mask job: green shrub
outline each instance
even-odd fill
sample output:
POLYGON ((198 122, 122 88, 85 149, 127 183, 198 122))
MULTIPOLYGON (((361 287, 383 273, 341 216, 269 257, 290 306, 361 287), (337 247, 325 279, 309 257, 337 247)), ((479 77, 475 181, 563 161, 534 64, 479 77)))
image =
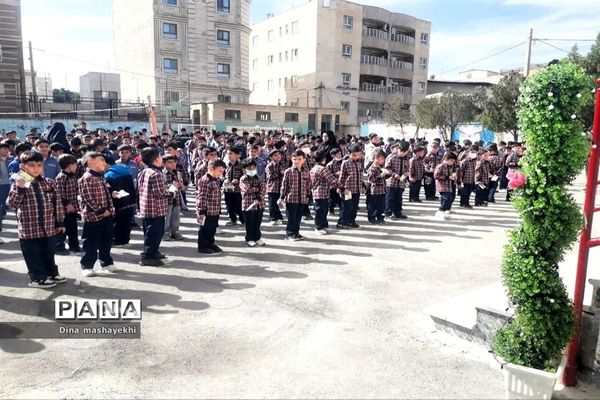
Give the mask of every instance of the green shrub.
POLYGON ((510 239, 505 251, 503 262, 503 279, 509 299, 516 309, 515 318, 496 335, 495 352, 508 362, 538 369, 553 370, 574 330, 574 317, 571 302, 558 272, 559 264, 563 259, 565 253, 576 240, 583 221, 579 208, 568 190, 568 186, 581 171, 589 153, 589 144, 580 116, 583 107, 590 99, 592 89, 583 70, 567 62, 562 62, 551 66, 527 79, 522 86, 518 106, 518 120, 528 151, 521 161, 522 172, 527 178, 527 184, 516 191, 513 203, 522 218, 520 225, 510 233, 510 239))

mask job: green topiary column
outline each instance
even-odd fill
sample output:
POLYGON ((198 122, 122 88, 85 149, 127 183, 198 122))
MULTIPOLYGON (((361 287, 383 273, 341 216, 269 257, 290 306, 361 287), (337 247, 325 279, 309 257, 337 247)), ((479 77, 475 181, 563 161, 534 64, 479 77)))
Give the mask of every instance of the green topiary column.
POLYGON ((527 153, 522 160, 522 171, 528 182, 516 192, 513 203, 522 218, 521 224, 510 233, 510 240, 505 249, 503 264, 503 279, 510 300, 516 308, 516 314, 512 322, 497 333, 494 351, 508 362, 544 370, 554 370, 566 345, 573 334, 574 320, 571 301, 557 270, 565 253, 577 239, 583 220, 578 206, 569 192, 569 185, 581 171, 589 153, 589 142, 579 117, 580 111, 591 95, 590 80, 581 69, 569 63, 564 62, 551 66, 527 79, 522 86, 518 109, 518 117, 521 131, 526 142, 527 153))

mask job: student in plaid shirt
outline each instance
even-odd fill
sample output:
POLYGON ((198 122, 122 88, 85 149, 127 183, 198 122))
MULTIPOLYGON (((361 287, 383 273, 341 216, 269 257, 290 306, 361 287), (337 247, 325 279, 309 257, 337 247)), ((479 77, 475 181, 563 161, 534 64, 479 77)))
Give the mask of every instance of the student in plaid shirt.
POLYGON ((184 186, 178 195, 181 197, 181 201, 179 205, 182 210, 187 211, 186 195, 187 189, 190 183, 190 176, 188 172, 188 165, 186 157, 183 152, 180 151, 178 143, 173 141, 168 143, 165 147, 165 155, 170 155, 174 157, 176 162, 176 170, 179 175, 184 186))
MULTIPOLYGON (((508 169, 507 172, 520 170, 520 161, 523 155, 523 149, 521 143, 514 143, 511 154, 507 156, 505 164, 508 169)), ((513 189, 507 189, 506 201, 510 201, 511 199, 513 189)))
POLYGON ((460 190, 460 207, 469 209, 473 207, 469 204, 471 195, 475 190, 475 169, 477 161, 477 153, 479 150, 479 146, 472 146, 460 164, 459 179, 458 179, 460 190))
POLYGON ((488 202, 492 203, 496 202, 495 198, 495 194, 498 188, 499 182, 503 172, 504 164, 502 157, 500 155, 496 144, 489 145, 490 155, 489 159, 490 167, 490 174, 491 176, 490 181, 488 198, 488 202))
MULTIPOLYGON (((170 199, 174 198, 174 194, 168 191, 162 171, 163 166, 162 157, 156 148, 150 147, 143 149, 141 153, 143 163, 148 167, 139 174, 138 183, 140 203, 140 212, 143 219, 144 243, 144 247, 141 256, 140 265, 145 266, 161 266, 165 264, 161 260, 167 257, 160 252, 159 249, 165 229, 165 219, 170 199)), ((176 186, 180 189, 184 187, 183 183, 179 182, 176 186)))
POLYGON ((65 215, 64 224, 66 232, 62 233, 57 236, 56 253, 68 253, 65 247, 65 241, 68 236, 69 246, 69 251, 78 253, 81 252, 78 236, 78 231, 77 220, 79 208, 77 199, 78 191, 77 164, 77 160, 73 155, 67 154, 62 154, 58 160, 61 171, 55 180, 57 193, 64 208, 65 215))
POLYGON ((327 154, 321 151, 317 151, 314 157, 316 164, 311 170, 310 175, 311 178, 312 194, 314 200, 315 218, 315 231, 321 235, 325 235, 329 233, 327 229, 329 226, 327 218, 331 191, 341 187, 338 180, 325 165, 327 158, 327 154))
POLYGON ((386 199, 386 217, 391 217, 391 220, 408 219, 402 212, 402 197, 405 189, 409 174, 409 161, 407 157, 410 146, 408 142, 402 142, 399 144, 391 146, 392 154, 386 158, 385 168, 393 173, 387 180, 386 199))
POLYGON ((310 173, 304 166, 305 160, 305 152, 298 150, 292 154, 292 162, 293 166, 287 169, 284 174, 280 195, 280 199, 278 204, 286 204, 287 215, 286 240, 298 241, 305 239, 299 233, 303 210, 308 203, 311 186, 310 173))
MULTIPOLYGON (((184 240, 184 238, 179 231, 180 225, 180 217, 182 198, 182 192, 178 192, 168 199, 169 204, 167 209, 167 213, 165 217, 165 227, 163 240, 168 241, 175 240, 180 241, 184 240)), ((166 186, 169 187, 172 185, 176 187, 180 186, 183 182, 181 174, 177 169, 177 158, 171 155, 166 155, 163 159, 164 168, 163 172, 165 179, 166 186)))
POLYGON ((265 246, 265 242, 262 239, 261 226, 265 205, 264 198, 266 189, 266 185, 264 179, 258 175, 256 161, 252 158, 248 158, 242 164, 244 175, 240 180, 240 188, 242 195, 242 206, 245 218, 246 235, 245 237, 248 247, 265 246))
MULTIPOLYGON (((305 140, 298 143, 298 149, 304 152, 306 159, 303 167, 310 172, 315 164, 313 153, 310 143, 305 140)), ((303 216, 305 220, 314 220, 310 212, 310 206, 313 202, 312 193, 309 194, 309 199, 308 203, 304 206, 303 211, 303 216)))
POLYGON ((284 171, 284 170, 281 164, 282 154, 279 150, 272 150, 268 155, 269 161, 266 167, 266 189, 268 194, 269 218, 272 226, 279 225, 283 222, 283 217, 278 205, 277 202, 280 196, 281 183, 284 171))
POLYGON ((99 259, 103 270, 110 273, 118 271, 110 254, 112 246, 114 228, 113 224, 115 212, 112 199, 116 192, 111 194, 104 179, 104 173, 108 167, 102 154, 97 152, 87 152, 83 159, 81 164, 89 169, 78 182, 79 191, 81 198, 83 223, 81 268, 83 277, 90 277, 95 276, 94 269, 95 262, 99 259))
POLYGON ((385 201, 386 189, 386 178, 389 174, 389 171, 383 171, 386 159, 386 153, 381 150, 376 150, 373 155, 373 162, 370 167, 368 173, 368 179, 370 184, 371 196, 368 208, 368 219, 371 224, 384 224, 385 201))
POLYGON ((424 163, 423 159, 426 151, 424 147, 419 146, 415 148, 414 155, 409 162, 409 169, 410 191, 409 202, 415 202, 419 203, 423 202, 419 199, 422 182, 424 178, 424 163))
POLYGON ((238 225, 238 218, 243 225, 245 221, 242 209, 242 197, 240 191, 239 181, 243 174, 241 164, 239 160, 241 153, 240 149, 236 147, 230 147, 227 152, 227 155, 229 163, 226 170, 223 185, 226 206, 227 208, 230 220, 226 224, 226 226, 238 225))
POLYGON ((202 150, 203 159, 199 161, 194 171, 194 183, 195 183, 206 174, 208 170, 208 166, 209 162, 218 159, 218 154, 217 150, 213 147, 204 147, 202 150))
POLYGON ((27 151, 20 155, 21 169, 33 178, 28 187, 25 179, 19 179, 13 183, 9 193, 8 202, 9 206, 17 209, 18 232, 22 253, 26 263, 30 280, 29 286, 39 288, 51 288, 57 284, 66 282, 66 278, 60 276, 54 258, 54 238, 57 233, 64 233, 64 209, 55 189, 55 185, 50 179, 42 177, 44 159, 41 154, 27 151))
POLYGON ((436 196, 436 185, 435 180, 433 176, 436 168, 442 161, 443 155, 443 151, 441 148, 439 139, 434 139, 431 150, 426 156, 424 160, 425 173, 424 174, 424 188, 426 199, 427 201, 439 200, 436 196))
POLYGON ((476 197, 475 202, 475 206, 488 206, 488 199, 490 178, 490 174, 489 151, 485 149, 480 151, 478 155, 479 159, 477 162, 475 170, 476 197))
POLYGON ((197 195, 196 199, 197 217, 200 226, 198 234, 198 253, 209 254, 221 253, 222 249, 215 244, 215 235, 221 210, 221 189, 220 180, 223 175, 227 165, 221 160, 214 160, 209 162, 207 174, 202 177, 197 183, 197 195))
POLYGON ((441 203, 439 210, 436 214, 436 219, 445 220, 450 212, 456 193, 456 183, 458 179, 458 170, 454 167, 458 156, 454 153, 449 151, 445 154, 443 162, 435 169, 434 177, 436 180, 436 190, 440 193, 441 203))
MULTIPOLYGON (((338 148, 330 149, 330 153, 332 160, 325 166, 337 180, 340 176, 341 166, 343 159, 342 151, 338 148)), ((329 213, 335 216, 335 209, 336 205, 341 211, 342 205, 342 199, 336 188, 330 191, 329 213)))
POLYGON ((363 192, 363 186, 361 169, 362 161, 362 148, 359 144, 354 144, 349 147, 349 158, 342 162, 339 181, 344 201, 337 227, 339 229, 346 229, 361 228, 356 222, 356 219, 361 192, 363 192))

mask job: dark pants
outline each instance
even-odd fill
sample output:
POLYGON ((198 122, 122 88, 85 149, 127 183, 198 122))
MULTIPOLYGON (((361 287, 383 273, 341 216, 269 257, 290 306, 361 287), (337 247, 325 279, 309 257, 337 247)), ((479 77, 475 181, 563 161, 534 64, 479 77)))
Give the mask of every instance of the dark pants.
POLYGON ((283 220, 283 217, 280 209, 278 204, 277 203, 280 197, 280 193, 268 193, 269 216, 269 221, 274 221, 283 220))
POLYGON ((252 241, 256 242, 262 238, 261 229, 261 225, 263 217, 264 209, 261 208, 256 210, 244 211, 246 235, 245 238, 246 241, 252 241))
POLYGON ((0 185, 0 232, 2 232, 2 229, 3 221, 6 211, 6 203, 10 190, 11 185, 0 185))
POLYGON ((329 199, 318 199, 314 201, 315 219, 315 229, 320 230, 325 229, 329 227, 327 216, 328 216, 329 199))
POLYGON ((464 184, 462 189, 460 189, 460 205, 463 206, 469 206, 470 198, 472 193, 475 189, 475 184, 464 184))
POLYGON ((394 216, 398 217, 402 215, 402 197, 404 192, 404 188, 393 188, 391 187, 387 189, 386 196, 386 210, 385 212, 386 216, 394 216))
POLYGON ((499 181, 499 188, 500 190, 507 189, 509 181, 507 177, 508 169, 508 167, 504 167, 501 173, 501 175, 499 181))
POLYGON ((302 214, 303 214, 304 217, 309 217, 311 216, 310 209, 310 205, 313 204, 312 194, 313 193, 309 194, 309 202, 305 205, 304 205, 302 214))
POLYGON ((435 199, 436 194, 436 190, 435 179, 433 178, 433 174, 427 174, 426 172, 424 179, 424 189, 425 195, 427 200, 431 200, 435 199))
POLYGON ((198 237, 198 250, 209 249, 215 245, 215 235, 218 224, 219 216, 206 216, 203 225, 199 228, 198 237))
POLYGON ((333 188, 330 192, 329 209, 329 213, 333 213, 335 210, 336 205, 341 211, 342 204, 342 200, 340 194, 334 189, 333 188))
POLYGON ((66 232, 64 233, 59 233, 56 237, 56 248, 61 250, 65 248, 65 242, 68 237, 69 250, 73 251, 80 247, 78 236, 77 214, 75 213, 71 214, 65 214, 64 224, 66 232))
POLYGON ((299 235, 299 233, 302 216, 305 205, 303 204, 290 203, 286 203, 287 215, 287 223, 286 232, 287 236, 299 235))
POLYGON ((488 187, 483 188, 483 190, 478 184, 476 188, 475 205, 483 205, 483 204, 488 202, 488 195, 489 191, 488 187))
POLYGON ((442 192, 440 193, 441 201, 441 205, 439 209, 441 211, 447 211, 451 210, 453 202, 454 202, 456 196, 455 192, 442 192))
POLYGON ((115 222, 114 245, 122 245, 130 243, 131 227, 131 218, 133 218, 135 214, 135 208, 128 208, 117 211, 115 217, 115 222))
POLYGON ((20 244, 24 258, 28 271, 29 278, 33 281, 44 281, 49 277, 53 277, 59 274, 54 258, 54 238, 47 238, 33 239, 21 239, 20 244))
POLYGON ((80 262, 83 269, 93 269, 95 262, 99 259, 102 267, 113 265, 114 263, 110 253, 112 245, 113 233, 113 217, 107 217, 100 221, 96 222, 84 222, 82 237, 83 241, 82 246, 83 252, 80 262))
POLYGON ((375 222, 379 221, 380 222, 384 220, 385 204, 385 198, 386 198, 385 194, 381 194, 377 195, 371 195, 370 202, 368 206, 368 220, 371 222, 375 222))
POLYGON ((165 223, 165 217, 149 218, 143 218, 144 245, 143 246, 142 258, 157 259, 159 255, 159 247, 163 238, 165 223))
POLYGON ((352 194, 352 198, 349 200, 344 200, 343 206, 338 223, 342 225, 350 225, 356 223, 356 220, 360 197, 360 193, 355 193, 357 194, 352 194))
POLYGON ((488 197, 487 201, 494 203, 496 202, 495 198, 495 194, 497 190, 498 186, 498 181, 491 181, 490 180, 488 197))
POLYGON ((244 216, 242 210, 242 197, 241 193, 230 192, 226 192, 224 196, 227 209, 229 217, 232 222, 237 222, 238 218, 241 223, 245 222, 244 216))
POLYGON ((410 183, 410 187, 409 198, 412 201, 417 201, 421 200, 419 199, 421 188, 422 182, 423 181, 419 180, 418 181, 410 183))
POLYGON ((371 199, 371 186, 369 182, 366 182, 365 185, 366 186, 365 193, 365 203, 367 207, 367 209, 371 199))

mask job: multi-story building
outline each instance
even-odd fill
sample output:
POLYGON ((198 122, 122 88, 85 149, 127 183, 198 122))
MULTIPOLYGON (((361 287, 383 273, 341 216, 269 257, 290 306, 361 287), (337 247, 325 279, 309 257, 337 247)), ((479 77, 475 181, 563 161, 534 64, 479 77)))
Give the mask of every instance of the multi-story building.
POLYGON ((121 94, 120 74, 115 73, 89 72, 87 74, 80 76, 80 96, 82 103, 90 104, 94 110, 102 110, 96 112, 96 115, 109 115, 109 110, 116 110, 119 106, 121 94))
POLYGON ((21 0, 0 0, 0 38, 0 112, 18 112, 27 110, 27 104, 25 84, 22 34, 21 23, 21 0))
MULTIPOLYGON (((35 78, 36 93, 39 100, 44 100, 47 102, 52 102, 53 96, 53 89, 52 80, 51 76, 46 73, 36 71, 35 78)), ((25 70, 25 85, 26 89, 25 91, 26 95, 29 99, 33 99, 33 87, 30 70, 25 70)))
POLYGON ((115 64, 121 75, 121 88, 124 101, 145 101, 148 95, 160 106, 158 115, 164 117, 160 111, 171 105, 178 103, 181 109, 172 107, 168 113, 173 117, 189 116, 189 104, 203 102, 226 102, 247 103, 249 99, 248 66, 249 16, 250 0, 113 0, 113 40, 115 64))
MULTIPOLYGON (((269 104, 319 108, 330 107, 347 109, 350 115, 348 125, 341 128, 348 133, 358 133, 361 123, 382 117, 385 103, 394 96, 400 96, 407 107, 418 103, 426 94, 431 23, 408 15, 388 11, 381 8, 363 5, 343 0, 314 0, 305 3, 277 16, 270 15, 267 19, 253 26, 250 41, 250 101, 254 104, 269 104)), ((318 120, 313 128, 318 129, 325 126, 318 120)))

